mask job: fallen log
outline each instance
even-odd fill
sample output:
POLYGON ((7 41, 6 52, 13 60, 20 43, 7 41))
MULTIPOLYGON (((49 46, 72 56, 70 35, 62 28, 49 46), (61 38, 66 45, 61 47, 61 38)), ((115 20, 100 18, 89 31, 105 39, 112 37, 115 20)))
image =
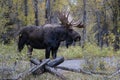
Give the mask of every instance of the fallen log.
MULTIPOLYGON (((48 72, 56 76, 62 80, 66 80, 66 78, 60 73, 56 70, 54 69, 56 68, 52 68, 58 65, 64 61, 64 57, 59 57, 55 59, 50 61, 42 68, 41 67, 41 71, 44 67, 45 70, 44 71, 48 72)), ((33 64, 37 65, 41 64, 40 63, 38 59, 32 59, 30 60, 33 64)), ((39 73, 39 69, 37 72, 36 71, 32 73, 38 73, 39 73)))
POLYGON ((57 58, 52 60, 47 63, 48 66, 53 67, 58 65, 62 63, 63 61, 64 63, 64 57, 59 57, 57 58))
POLYGON ((54 67, 56 68, 64 70, 72 71, 73 72, 82 73, 90 75, 92 75, 92 73, 91 72, 87 72, 81 69, 75 69, 66 67, 60 66, 56 66, 58 67, 54 67))
POLYGON ((56 68, 64 70, 66 70, 74 72, 86 74, 90 75, 94 74, 105 75, 111 75, 109 73, 101 72, 89 71, 89 72, 82 69, 75 69, 66 67, 60 66, 56 66, 58 67, 54 67, 56 68))
POLYGON ((31 58, 30 61, 32 63, 36 65, 38 65, 42 62, 41 61, 35 58, 31 58))
MULTIPOLYGON (((58 57, 58 58, 51 60, 46 64, 51 67, 52 67, 56 66, 60 64, 64 61, 64 57, 58 57)), ((36 59, 37 58, 33 58, 29 61, 32 63, 36 65, 39 65, 41 63, 40 60, 36 59)))
POLYGON ((46 64, 45 68, 47 71, 48 72, 56 76, 62 80, 67 80, 62 74, 55 70, 56 69, 51 67, 47 65, 46 64))
POLYGON ((46 59, 46 60, 41 63, 41 64, 33 66, 33 67, 26 71, 18 75, 17 79, 16 77, 17 80, 22 79, 23 79, 27 76, 28 76, 33 73, 47 64, 50 60, 51 59, 46 59))
MULTIPOLYGON (((39 75, 44 72, 44 66, 42 67, 37 70, 33 72, 33 75, 39 75)), ((30 61, 32 63, 35 65, 37 65, 41 64, 41 61, 36 58, 31 58, 30 61)))
POLYGON ((93 71, 89 71, 93 74, 102 75, 110 75, 110 73, 105 72, 101 72, 93 71))

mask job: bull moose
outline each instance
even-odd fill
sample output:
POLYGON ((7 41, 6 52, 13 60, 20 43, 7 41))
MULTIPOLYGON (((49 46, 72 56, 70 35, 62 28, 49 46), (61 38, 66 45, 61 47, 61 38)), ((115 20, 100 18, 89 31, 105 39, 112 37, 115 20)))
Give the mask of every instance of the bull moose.
POLYGON ((52 52, 52 55, 53 59, 56 58, 57 54, 57 51, 60 45, 61 40, 66 42, 66 47, 67 47, 73 43, 74 40, 75 42, 78 38, 80 40, 81 37, 80 37, 79 33, 75 31, 72 27, 75 26, 81 28, 85 27, 80 22, 79 23, 75 23, 74 25, 73 20, 70 22, 69 23, 68 18, 69 14, 66 15, 65 13, 58 12, 58 17, 61 22, 61 24, 46 24, 42 26, 28 26, 24 28, 19 31, 18 47, 18 51, 21 52, 21 51, 24 47, 26 44, 28 48, 28 53, 30 57, 32 54, 33 48, 38 49, 45 49, 45 57, 46 59, 50 57, 50 52, 52 52))

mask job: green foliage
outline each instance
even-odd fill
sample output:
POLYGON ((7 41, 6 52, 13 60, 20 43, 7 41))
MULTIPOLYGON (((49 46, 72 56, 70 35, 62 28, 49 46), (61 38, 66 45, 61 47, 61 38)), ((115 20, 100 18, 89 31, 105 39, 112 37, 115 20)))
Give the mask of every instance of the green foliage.
MULTIPOLYGON (((120 54, 120 50, 116 52, 114 52, 112 48, 109 48, 105 47, 102 49, 101 49, 95 44, 93 44, 89 43, 85 45, 84 49, 83 49, 79 46, 71 46, 67 49, 66 47, 60 47, 58 52, 58 56, 62 56, 66 59, 83 59, 88 63, 84 65, 83 66, 86 71, 91 71, 89 70, 95 71, 93 70, 98 71, 111 72, 111 73, 115 70, 116 70, 115 68, 108 66, 106 66, 107 64, 104 60, 103 58, 115 57, 119 59, 120 54)), ((27 69, 29 68, 29 64, 27 63, 29 60, 28 56, 26 55, 27 51, 27 47, 25 47, 21 53, 18 53, 17 50, 17 46, 14 41, 14 43, 13 44, 5 45, 0 44, 1 48, 0 49, 0 66, 9 66, 7 67, 13 66, 13 65, 16 60, 19 64, 19 66, 17 66, 17 71, 18 73, 22 72, 27 69), (5 63, 4 64, 4 65, 1 64, 5 63), (23 66, 24 63, 24 68, 23 66)), ((104 78, 103 76, 90 76, 79 73, 80 74, 76 73, 73 73, 67 72, 67 74, 62 73, 68 78, 70 79, 68 80, 73 80, 73 76, 75 76, 74 80, 80 79, 80 78, 84 80, 85 79, 96 80, 100 80, 104 78)), ((33 53, 33 57, 40 59, 44 59, 45 51, 43 50, 38 50, 34 49, 33 53)), ((58 80, 57 78, 49 74, 45 74, 47 73, 44 74, 40 76, 37 76, 36 79, 40 79, 44 80, 48 79, 53 80, 51 79, 58 80)), ((30 77, 25 80, 34 79, 35 79, 35 77, 31 76, 30 77)), ((117 76, 112 79, 117 78, 118 78, 118 76, 117 76)))
POLYGON ((56 0, 54 3, 53 11, 56 11, 61 10, 59 11, 66 10, 68 7, 68 0, 56 0))
MULTIPOLYGON (((34 11, 33 2, 35 0, 27 0, 28 4, 26 4, 27 6, 28 15, 26 17, 25 12, 25 7, 24 0, 1 0, 0 3, 1 4, 0 9, 0 34, 3 33, 7 33, 9 34, 9 32, 13 34, 12 35, 22 27, 28 25, 34 25, 35 23, 35 15, 34 11)), ((97 0, 93 1, 91 0, 87 0, 86 5, 87 3, 86 8, 87 17, 86 28, 87 26, 86 30, 88 38, 87 38, 90 42, 95 41, 95 39, 94 37, 96 33, 97 32, 93 31, 95 25, 97 24, 96 19, 96 11, 99 11, 100 13, 100 24, 101 28, 107 27, 108 29, 111 33, 115 26, 113 22, 113 11, 114 13, 116 9, 118 13, 115 13, 118 15, 117 20, 118 27, 117 32, 120 33, 120 29, 119 25, 120 23, 119 16, 120 12, 119 10, 119 6, 117 2, 117 0, 113 1, 111 0, 107 1, 103 0, 97 0), (106 24, 108 25, 105 25, 106 24)), ((80 19, 82 22, 83 12, 83 0, 50 0, 51 6, 51 14, 52 14, 56 11, 58 11, 69 10, 75 19, 76 20, 80 19)), ((45 7, 46 5, 45 0, 43 0, 38 2, 38 6, 39 12, 38 11, 39 16, 38 17, 40 25, 42 25, 44 24, 46 20, 45 15, 45 7)), ((114 39, 115 35, 113 36, 112 34, 114 33, 108 34, 110 35, 107 37, 109 41, 110 45, 112 44, 112 40, 115 40, 114 39), (112 39, 111 41, 111 37, 112 39)), ((13 37, 14 36, 8 35, 11 37, 13 37)), ((79 32, 81 32, 80 29, 79 32)), ((106 37, 104 38, 105 40, 106 38, 106 37)))
MULTIPOLYGON (((115 52, 112 47, 103 47, 102 49, 99 47, 94 43, 86 43, 83 49, 79 46, 71 46, 67 49, 66 47, 60 47, 58 51, 58 56, 63 56, 67 59, 82 58, 86 56, 97 57, 106 57, 119 56, 120 54, 120 50, 119 50, 115 52)), ((25 47, 21 53, 18 53, 17 49, 17 45, 16 44, 2 45, 1 43, 0 54, 1 55, 5 55, 3 56, 10 55, 14 55, 13 57, 19 58, 17 57, 22 57, 22 58, 27 60, 27 54, 26 56, 27 51, 27 47, 25 45, 25 47)), ((44 55, 45 51, 46 50, 34 49, 33 52, 33 57, 36 57, 40 59, 43 59, 45 54, 44 55)))
POLYGON ((14 63, 16 61, 17 55, 17 51, 15 49, 16 46, 14 45, 7 45, 7 46, 0 44, 1 48, 0 49, 0 66, 2 66, 11 67, 14 63))
POLYGON ((114 51, 113 47, 105 47, 101 48, 99 47, 94 43, 86 43, 83 51, 83 55, 86 56, 93 56, 106 57, 108 56, 109 57, 117 55, 115 54, 119 55, 120 54, 116 54, 118 53, 114 51))
POLYGON ((82 48, 79 46, 71 46, 67 49, 66 47, 61 47, 58 52, 58 56, 63 56, 67 59, 81 58, 82 58, 83 54, 82 53, 82 48))

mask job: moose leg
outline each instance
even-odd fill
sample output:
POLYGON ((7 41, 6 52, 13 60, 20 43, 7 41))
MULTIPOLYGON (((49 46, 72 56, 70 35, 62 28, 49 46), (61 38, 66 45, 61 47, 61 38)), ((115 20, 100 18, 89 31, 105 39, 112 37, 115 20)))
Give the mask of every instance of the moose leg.
POLYGON ((47 60, 50 56, 50 48, 46 48, 45 55, 45 56, 47 60))
POLYGON ((26 46, 28 47, 28 51, 27 54, 29 58, 31 58, 33 49, 31 46, 26 46))
POLYGON ((54 48, 56 49, 52 49, 52 57, 54 60, 57 56, 57 54, 58 48, 54 48))

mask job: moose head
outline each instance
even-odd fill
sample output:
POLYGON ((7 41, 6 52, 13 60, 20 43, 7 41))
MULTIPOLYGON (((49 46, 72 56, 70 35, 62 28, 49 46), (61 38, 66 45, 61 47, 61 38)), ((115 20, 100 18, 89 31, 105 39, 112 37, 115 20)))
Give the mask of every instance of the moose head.
POLYGON ((71 21, 69 20, 70 12, 62 12, 58 11, 58 13, 57 11, 58 17, 61 23, 61 25, 65 25, 63 26, 67 29, 68 35, 68 37, 70 36, 71 38, 67 38, 66 39, 66 46, 68 49, 68 46, 72 44, 74 40, 75 42, 78 38, 79 41, 81 38, 78 32, 77 32, 72 28, 75 27, 80 28, 84 28, 84 26, 81 21, 80 23, 80 20, 76 21, 75 22, 73 18, 71 21), (72 35, 72 36, 71 37, 71 35, 72 35))

